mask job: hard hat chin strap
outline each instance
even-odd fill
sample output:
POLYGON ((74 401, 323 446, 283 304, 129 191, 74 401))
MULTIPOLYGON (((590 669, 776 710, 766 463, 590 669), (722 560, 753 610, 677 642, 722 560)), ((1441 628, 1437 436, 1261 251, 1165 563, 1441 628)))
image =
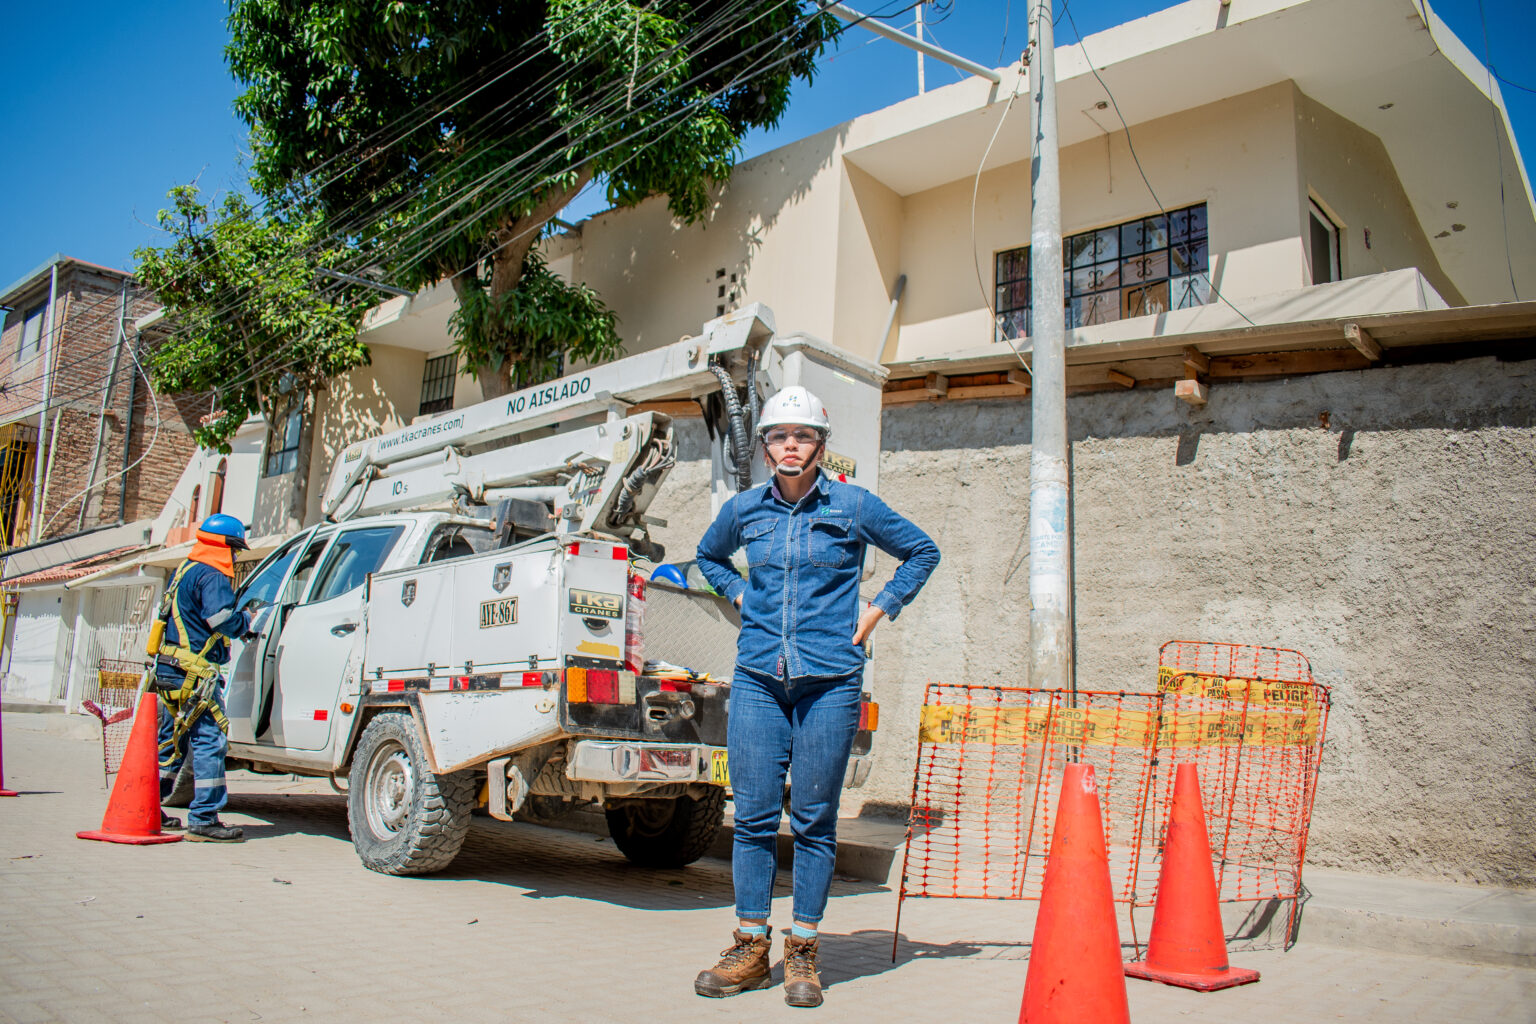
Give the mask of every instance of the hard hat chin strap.
POLYGON ((824 449, 825 440, 819 440, 811 456, 802 465, 783 467, 773 457, 769 448, 765 445, 763 450, 766 458, 775 474, 784 476, 791 479, 801 476, 807 468, 814 464, 818 460, 824 449))

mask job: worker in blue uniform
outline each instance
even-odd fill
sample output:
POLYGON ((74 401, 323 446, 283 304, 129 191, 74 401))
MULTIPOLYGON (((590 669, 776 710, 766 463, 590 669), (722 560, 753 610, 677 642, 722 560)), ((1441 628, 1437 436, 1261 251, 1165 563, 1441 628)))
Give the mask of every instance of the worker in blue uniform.
MULTIPOLYGON (((236 609, 233 587, 235 551, 248 549, 244 525, 233 516, 215 513, 200 525, 192 551, 170 581, 161 607, 165 633, 156 656, 156 688, 160 693, 160 799, 167 799, 190 748, 195 792, 189 807, 187 840, 209 842, 243 842, 243 829, 222 824, 217 816, 228 800, 225 778, 228 721, 224 712, 224 682, 217 669, 229 659, 229 640, 249 632, 250 613, 236 609)), ((180 822, 162 813, 162 828, 179 827, 180 822)))

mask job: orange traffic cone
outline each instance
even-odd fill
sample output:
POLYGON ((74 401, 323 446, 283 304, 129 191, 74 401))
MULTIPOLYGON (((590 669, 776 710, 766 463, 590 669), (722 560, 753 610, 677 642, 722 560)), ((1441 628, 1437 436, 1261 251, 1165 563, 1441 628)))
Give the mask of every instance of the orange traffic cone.
POLYGON ((1259 971, 1231 968, 1227 955, 1196 765, 1190 762, 1178 765, 1172 808, 1166 837, 1146 960, 1125 965, 1126 975, 1202 991, 1212 991, 1260 980, 1259 971))
POLYGON ((1073 762, 1065 767, 1054 836, 1049 853, 1021 1009, 1020 1024, 1129 1024, 1129 1012, 1094 768, 1073 762))
POLYGON ((153 693, 145 693, 141 698, 122 762, 100 830, 76 833, 78 838, 139 845, 181 841, 183 836, 160 832, 161 813, 159 795, 158 758, 158 701, 153 693))

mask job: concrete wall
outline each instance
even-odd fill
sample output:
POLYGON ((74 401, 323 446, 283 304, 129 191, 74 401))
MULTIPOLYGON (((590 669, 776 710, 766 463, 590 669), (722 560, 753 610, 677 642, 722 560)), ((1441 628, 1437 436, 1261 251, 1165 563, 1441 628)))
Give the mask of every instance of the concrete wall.
POLYGON ((729 308, 755 301, 769 301, 782 324, 830 339, 834 329, 836 247, 829 243, 839 219, 842 174, 835 158, 841 129, 831 129, 739 165, 707 222, 689 226, 673 222, 664 199, 651 199, 634 208, 601 213, 582 223, 581 244, 572 269, 575 279, 594 288, 619 316, 618 330, 629 353, 649 350, 696 334, 722 304, 729 308))
POLYGON ((255 521, 256 495, 263 459, 266 430, 265 421, 257 417, 247 422, 230 442, 231 453, 225 454, 201 448, 191 456, 153 525, 151 539, 154 544, 165 543, 169 531, 185 530, 189 523, 195 524, 217 511, 234 516, 249 525, 255 521), (220 509, 212 508, 214 474, 221 462, 224 466, 224 487, 220 509), (193 508, 194 494, 198 500, 193 508))
POLYGON ((1318 202, 1340 227, 1340 263, 1344 277, 1355 277, 1416 266, 1450 304, 1461 305, 1466 301, 1442 268, 1400 182, 1390 157, 1378 138, 1297 90, 1295 100, 1300 227, 1306 238, 1309 197, 1318 202))
MULTIPOLYGON (((408 424, 418 408, 426 352, 380 344, 370 345, 371 363, 354 369, 330 382, 329 388, 316 396, 312 418, 313 441, 308 472, 306 525, 319 521, 324 487, 336 458, 346 445, 408 424)), ((272 477, 263 476, 265 447, 252 467, 256 477, 242 479, 239 487, 251 489, 253 532, 259 535, 282 532, 295 480, 294 472, 272 477)))
MULTIPOLYGON (((1164 389, 1085 395, 1068 402, 1073 443, 1079 686, 1153 690, 1158 646, 1167 640, 1196 638, 1292 647, 1305 653, 1335 701, 1307 857, 1315 865, 1515 886, 1536 886, 1536 823, 1536 544, 1536 363, 1479 360, 1215 387, 1208 408, 1191 412, 1164 389)), ((932 534, 945 557, 926 589, 898 620, 877 630, 875 676, 882 717, 876 768, 862 801, 903 806, 909 797, 921 687, 929 680, 1024 684, 1028 667, 1028 402, 997 400, 896 407, 883 414, 882 496, 932 534)), ((651 511, 672 524, 659 534, 674 558, 687 558, 708 519, 708 472, 700 426, 688 423, 684 457, 651 511)), ((890 576, 886 559, 872 588, 890 576)))
POLYGON ((320 520, 323 491, 333 465, 343 448, 356 441, 407 425, 416 414, 419 404, 426 352, 374 344, 370 347, 371 364, 356 368, 331 383, 329 389, 318 397, 313 453, 310 467, 307 524, 320 520))

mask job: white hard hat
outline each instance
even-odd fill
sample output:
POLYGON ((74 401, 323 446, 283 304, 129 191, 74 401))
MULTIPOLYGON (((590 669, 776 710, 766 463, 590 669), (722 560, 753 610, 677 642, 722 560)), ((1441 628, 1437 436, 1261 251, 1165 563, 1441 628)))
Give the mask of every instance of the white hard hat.
POLYGON ((765 402, 757 426, 760 435, 772 427, 791 425, 805 425, 817 429, 824 438, 830 436, 830 424, 826 408, 814 394, 803 386, 790 386, 776 393, 765 402))

